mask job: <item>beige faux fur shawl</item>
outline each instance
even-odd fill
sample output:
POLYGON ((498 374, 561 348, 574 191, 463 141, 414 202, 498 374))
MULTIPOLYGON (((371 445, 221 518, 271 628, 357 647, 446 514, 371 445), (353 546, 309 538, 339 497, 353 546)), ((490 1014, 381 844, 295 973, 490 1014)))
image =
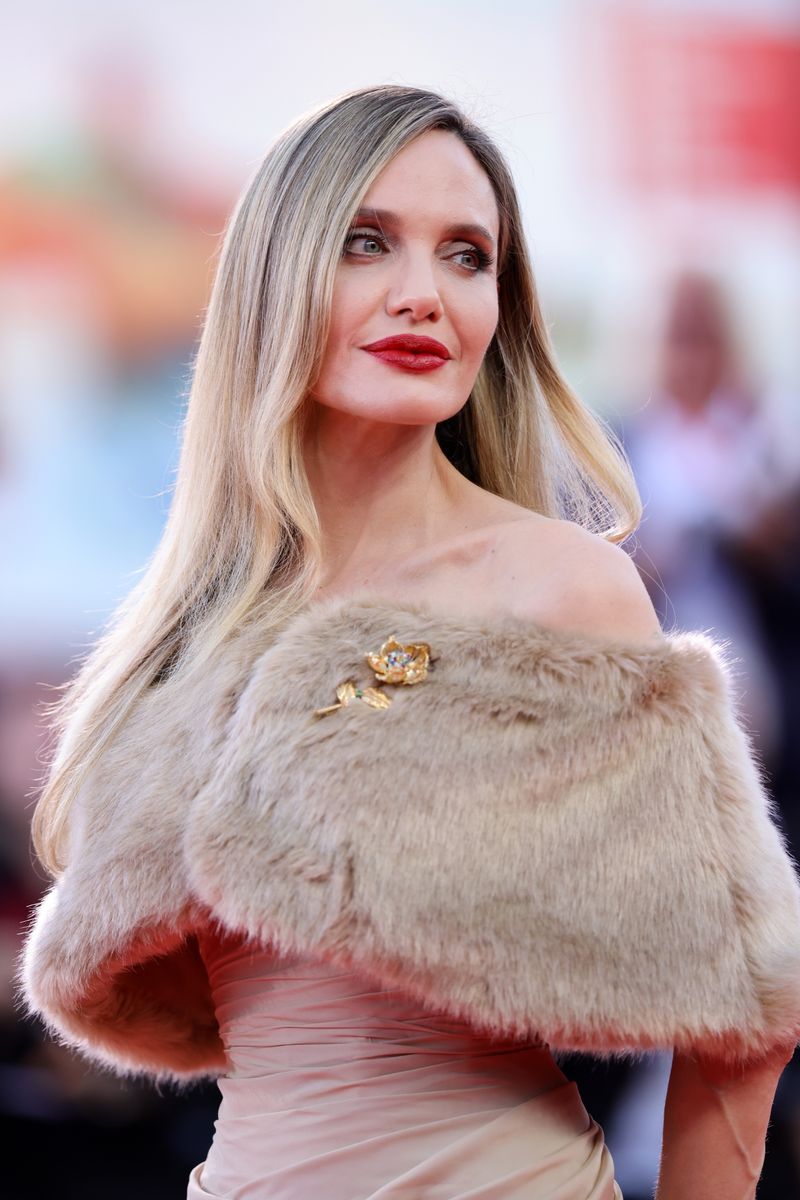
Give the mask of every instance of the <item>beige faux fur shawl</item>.
POLYGON ((73 823, 71 864, 34 913, 20 972, 25 1001, 64 1041, 118 1070, 179 1079, 222 1072, 225 1056, 195 932, 210 919, 282 952, 312 952, 342 968, 359 970, 485 1032, 543 1037, 555 1049, 582 1049, 605 1055, 665 1046, 742 1056, 800 1036, 800 889, 749 741, 737 718, 728 650, 701 632, 673 632, 647 646, 559 633, 511 616, 494 621, 438 614, 423 605, 362 596, 315 601, 269 637, 252 624, 219 649, 203 680, 178 694, 163 686, 147 691, 83 788, 73 823), (384 685, 392 704, 374 708, 362 696, 322 717, 313 712, 336 701, 336 687, 350 677, 362 690, 379 684, 365 657, 394 634, 401 643, 430 644, 431 669, 415 686, 384 685))

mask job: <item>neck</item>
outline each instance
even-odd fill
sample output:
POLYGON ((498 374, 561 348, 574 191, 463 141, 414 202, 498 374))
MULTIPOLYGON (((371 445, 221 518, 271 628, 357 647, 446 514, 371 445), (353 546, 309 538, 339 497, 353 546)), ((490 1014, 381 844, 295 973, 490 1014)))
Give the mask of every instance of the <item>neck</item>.
POLYGON ((356 417, 316 404, 305 439, 305 464, 322 531, 323 559, 323 586, 331 585, 340 578, 355 582, 357 576, 367 576, 409 556, 465 528, 463 500, 473 485, 458 472, 439 448, 433 425, 400 425, 356 417))

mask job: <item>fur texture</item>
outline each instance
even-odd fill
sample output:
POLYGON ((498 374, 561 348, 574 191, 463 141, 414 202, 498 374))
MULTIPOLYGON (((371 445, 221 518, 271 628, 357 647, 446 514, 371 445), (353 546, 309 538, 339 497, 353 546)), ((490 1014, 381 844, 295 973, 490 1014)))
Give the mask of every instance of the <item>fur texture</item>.
POLYGON ((194 932, 214 921, 283 952, 307 951, 406 992, 485 1031, 542 1037, 554 1048, 618 1054, 669 1046, 741 1058, 800 1037, 800 888, 747 734, 737 718, 730 665, 722 646, 701 632, 673 633, 649 647, 558 633, 509 616, 496 622, 437 614, 421 603, 398 603, 365 596, 317 601, 268 641, 251 625, 219 651, 204 680, 180 698, 158 688, 147 693, 83 790, 74 823, 72 863, 35 912, 20 971, 24 1000, 62 1039, 117 1070, 180 1079, 223 1071, 225 1057, 194 932), (394 701, 384 711, 356 701, 320 719, 312 711, 335 700, 335 686, 351 675, 366 687, 376 680, 363 658, 394 633, 401 642, 429 641, 435 661, 425 682, 390 689, 394 701))

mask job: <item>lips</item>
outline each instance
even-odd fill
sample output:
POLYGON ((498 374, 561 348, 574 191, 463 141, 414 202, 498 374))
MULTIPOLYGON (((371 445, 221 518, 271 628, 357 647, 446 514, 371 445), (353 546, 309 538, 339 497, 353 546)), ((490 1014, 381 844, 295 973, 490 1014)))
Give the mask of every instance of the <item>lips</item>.
POLYGON ((451 357, 446 347, 434 339, 415 335, 397 335, 376 341, 362 348, 389 365, 413 371, 424 371, 433 370, 444 365, 451 357))

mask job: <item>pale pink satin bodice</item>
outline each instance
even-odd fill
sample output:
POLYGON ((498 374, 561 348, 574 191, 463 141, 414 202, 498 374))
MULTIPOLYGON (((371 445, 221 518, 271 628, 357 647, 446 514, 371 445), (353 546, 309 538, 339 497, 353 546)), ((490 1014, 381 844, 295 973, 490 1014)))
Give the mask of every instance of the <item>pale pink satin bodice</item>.
POLYGON ((460 1022, 431 1013, 403 993, 305 956, 279 958, 232 938, 206 934, 200 942, 231 1067, 219 1081, 221 1105, 208 1158, 191 1173, 187 1200, 451 1200, 622 1200, 602 1131, 587 1114, 574 1083, 567 1081, 545 1046, 487 1039, 460 1022))

